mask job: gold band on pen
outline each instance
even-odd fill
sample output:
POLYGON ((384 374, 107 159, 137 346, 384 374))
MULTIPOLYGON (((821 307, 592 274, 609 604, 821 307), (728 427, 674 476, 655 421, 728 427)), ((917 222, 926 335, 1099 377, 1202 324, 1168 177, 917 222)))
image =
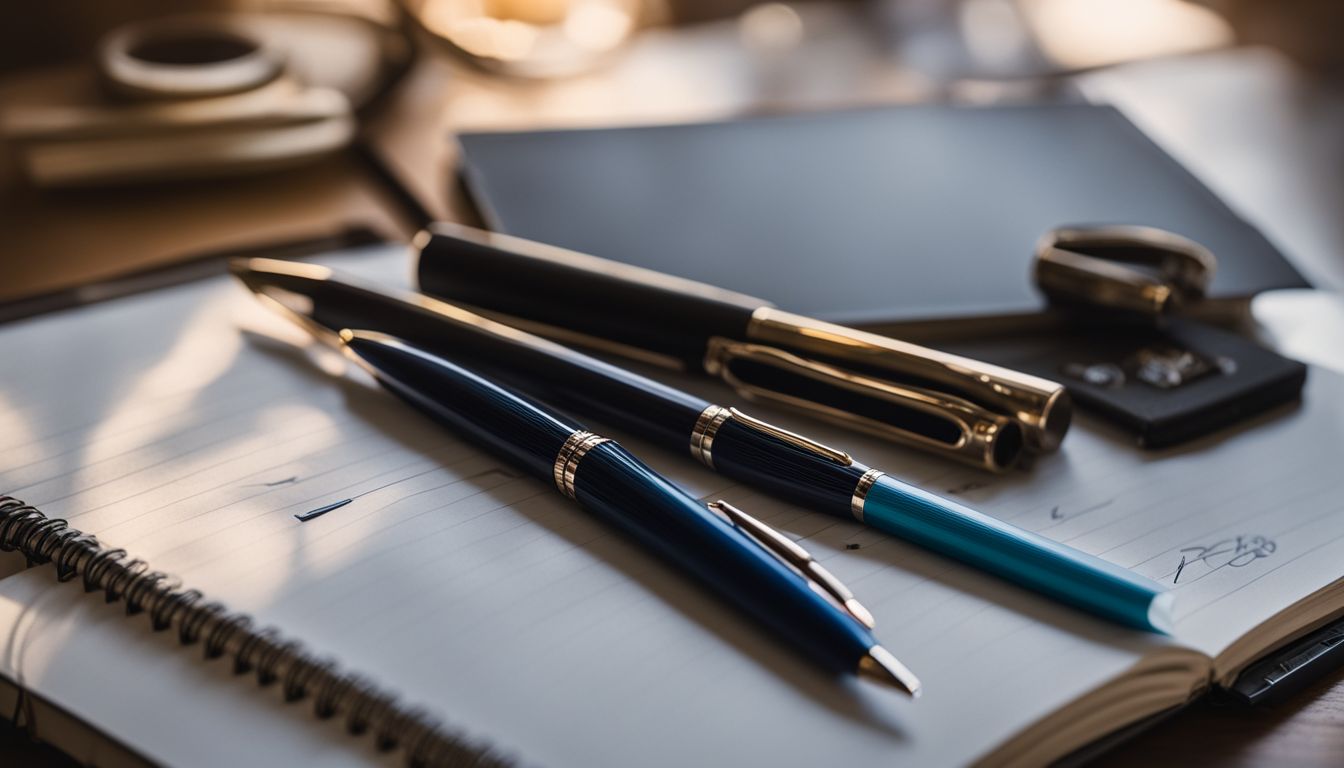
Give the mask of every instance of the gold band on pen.
POLYGON ((553 467, 553 478, 557 488, 562 494, 571 499, 576 499, 575 479, 579 463, 582 459, 593 447, 609 441, 609 439, 584 430, 577 430, 569 436, 558 452, 553 467))
POLYGON ((851 500, 851 513, 858 521, 863 522, 864 518, 864 508, 867 496, 871 489, 879 478, 886 473, 875 469, 869 469, 860 478, 856 484, 851 500))
POLYGON ((720 426, 732 416, 732 412, 728 409, 717 405, 710 405, 700 414, 692 431, 690 442, 690 449, 692 456, 710 469, 714 469, 712 454, 712 447, 715 436, 720 426))

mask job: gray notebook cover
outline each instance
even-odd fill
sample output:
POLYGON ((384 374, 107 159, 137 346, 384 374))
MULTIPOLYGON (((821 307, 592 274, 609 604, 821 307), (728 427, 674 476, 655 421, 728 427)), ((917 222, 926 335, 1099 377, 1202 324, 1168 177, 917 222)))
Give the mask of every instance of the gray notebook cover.
POLYGON ((1034 242, 1052 226, 1083 223, 1143 224, 1176 231, 1212 248, 1220 263, 1209 297, 1236 301, 1263 290, 1308 285, 1269 242, 1112 107, 1071 104, 994 107, 923 105, 744 119, 720 123, 514 133, 481 133, 461 135, 463 176, 489 228, 754 294, 789 310, 841 322, 869 325, 1035 314, 1044 304, 1029 279, 1034 242))

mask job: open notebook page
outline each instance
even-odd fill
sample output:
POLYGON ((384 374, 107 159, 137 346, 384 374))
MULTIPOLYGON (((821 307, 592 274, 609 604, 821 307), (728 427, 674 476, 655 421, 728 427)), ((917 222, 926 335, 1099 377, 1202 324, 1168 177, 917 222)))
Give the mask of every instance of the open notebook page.
MULTIPOLYGON (((556 765, 775 762, 782 765, 845 761, 963 762, 985 754, 1022 728, 1128 669, 1165 639, 1115 628, 860 526, 769 500, 672 456, 644 451, 646 458, 706 498, 725 497, 800 539, 876 613, 879 636, 926 684, 917 703, 852 681, 824 677, 746 621, 555 494, 427 423, 357 374, 341 378, 338 358, 303 346, 304 336, 260 307, 240 288, 223 279, 18 324, 0 330, 0 355, 24 362, 0 389, 0 459, 6 491, 132 552, 237 610, 247 611, 533 763, 556 765), (347 499, 351 502, 307 523, 292 516, 347 499)), ((1303 450, 1340 434, 1340 380, 1314 370, 1306 405, 1227 441, 1173 455, 1141 454, 1085 426, 1031 473, 998 479, 777 413, 761 414, 849 449, 870 463, 1170 583, 1178 590, 1178 639, 1213 654, 1246 629, 1337 578, 1344 542, 1328 452, 1303 450)), ((34 602, 35 572, 0 582, 4 618, 23 615, 5 650, 3 670, 165 764, 237 764, 239 720, 227 713, 249 694, 199 689, 199 706, 177 697, 182 687, 137 669, 147 656, 126 651, 125 636, 147 634, 133 622, 87 619, 61 611, 74 587, 34 602), (138 681, 142 702, 165 696, 151 713, 123 706, 117 678, 138 681), (109 636, 106 658, 93 657, 93 636, 109 636)), ((403 251, 333 258, 333 265, 394 281, 406 271, 403 251)), ((298 706, 289 708, 293 729, 269 729, 265 739, 296 738, 284 750, 327 750, 298 706)))

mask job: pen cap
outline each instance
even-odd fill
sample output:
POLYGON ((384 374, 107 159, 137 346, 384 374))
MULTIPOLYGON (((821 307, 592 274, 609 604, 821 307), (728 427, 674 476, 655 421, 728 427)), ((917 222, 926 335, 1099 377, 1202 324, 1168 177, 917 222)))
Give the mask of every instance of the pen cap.
POLYGON ((416 236, 419 286, 423 292, 501 315, 505 322, 546 336, 673 367, 700 370, 710 336, 742 338, 755 310, 769 302, 742 294, 628 265, 517 238, 450 224, 436 224, 416 236))

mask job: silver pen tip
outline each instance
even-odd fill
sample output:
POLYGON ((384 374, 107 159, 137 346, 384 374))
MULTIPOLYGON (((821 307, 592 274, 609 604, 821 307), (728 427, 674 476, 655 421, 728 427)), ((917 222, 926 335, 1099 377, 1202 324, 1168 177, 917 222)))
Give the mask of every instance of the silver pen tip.
POLYGON ((860 603, 855 598, 851 598, 844 601, 844 606, 850 615, 852 616, 867 628, 872 629, 875 627, 875 620, 871 613, 860 603))
POLYGON ((922 688, 917 677, 913 674, 887 650, 879 645, 873 645, 859 662, 858 675, 895 688, 906 693, 912 698, 919 698, 922 688))

